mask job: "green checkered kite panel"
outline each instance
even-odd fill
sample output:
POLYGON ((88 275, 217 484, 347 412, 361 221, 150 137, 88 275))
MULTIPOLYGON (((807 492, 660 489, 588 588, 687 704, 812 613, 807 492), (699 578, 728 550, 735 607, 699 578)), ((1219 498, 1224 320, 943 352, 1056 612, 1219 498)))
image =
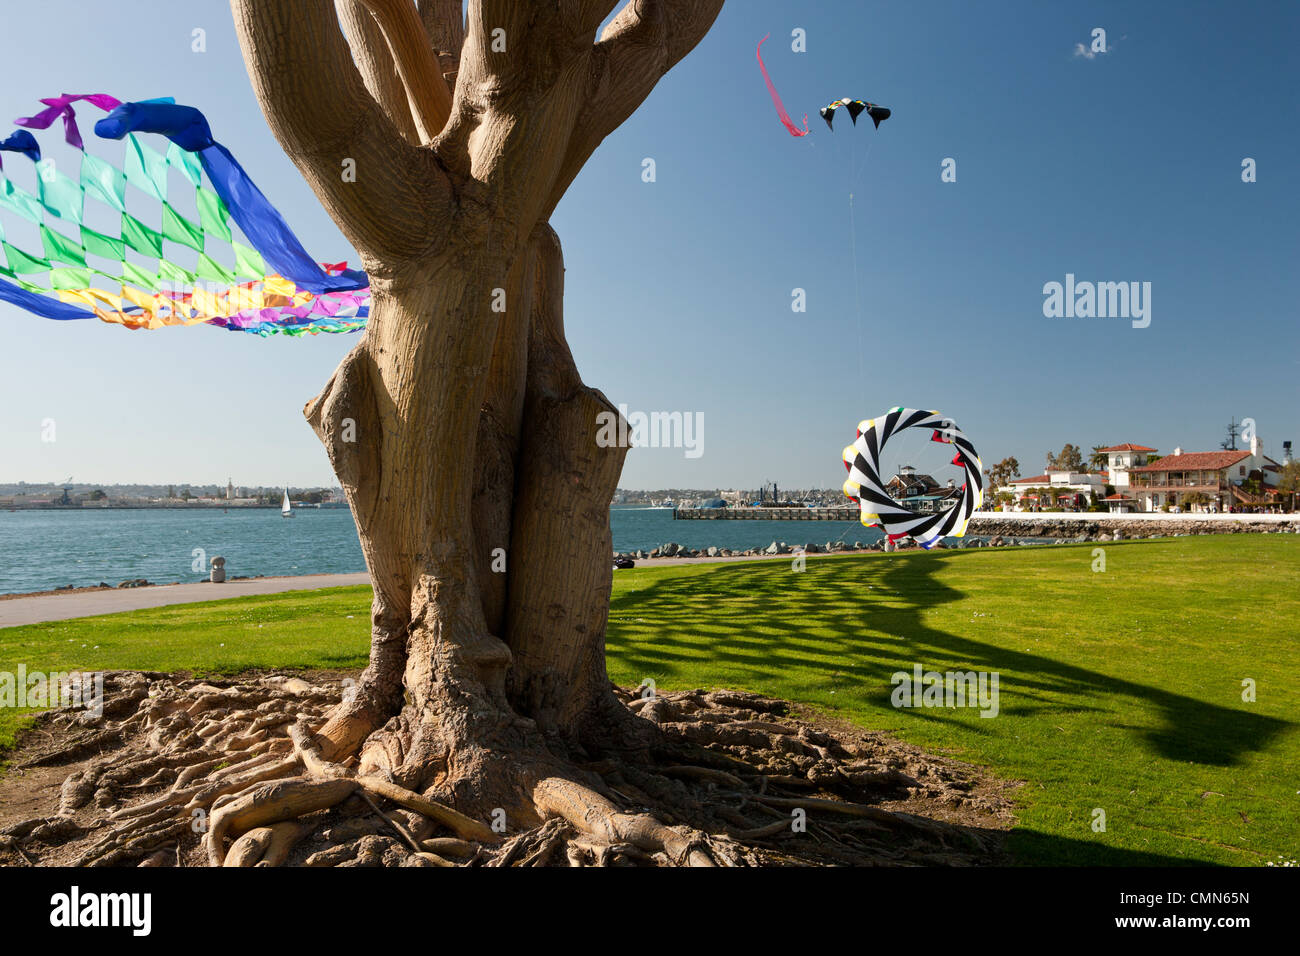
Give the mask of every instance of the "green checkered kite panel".
POLYGON ((197 279, 229 285, 262 279, 268 272, 261 254, 234 238, 229 212, 223 200, 204 184, 200 158, 171 143, 164 155, 132 134, 127 136, 122 170, 89 153, 82 153, 79 179, 68 178, 47 159, 38 164, 39 196, 32 195, 0 173, 0 207, 31 223, 39 229, 42 251, 20 249, 6 240, 0 219, 1 274, 32 292, 88 288, 93 274, 156 294, 167 283, 193 284, 197 279), (176 170, 193 188, 199 222, 194 222, 167 202, 170 170, 176 170), (85 225, 87 198, 107 206, 119 215, 119 235, 109 235, 85 225), (154 227, 128 212, 129 195, 140 192, 162 206, 154 227), (186 248, 190 257, 197 255, 197 265, 191 270, 169 260, 167 243, 186 248), (115 272, 104 271, 88 264, 87 254, 118 264, 115 272), (158 264, 155 272, 127 260, 128 251, 158 264), (77 233, 77 239, 51 227, 56 220, 77 233), (220 264, 214 252, 234 261, 233 268, 220 264), (48 286, 33 280, 34 275, 48 278, 48 286))

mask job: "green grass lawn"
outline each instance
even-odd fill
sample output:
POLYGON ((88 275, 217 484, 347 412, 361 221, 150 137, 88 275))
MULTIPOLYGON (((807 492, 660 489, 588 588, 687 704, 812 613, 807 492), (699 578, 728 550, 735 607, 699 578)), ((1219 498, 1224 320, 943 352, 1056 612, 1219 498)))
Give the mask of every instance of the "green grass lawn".
MULTIPOLYGON (((1300 537, 1279 535, 1235 535, 1104 544, 1106 571, 1093 572, 1093 545, 810 558, 801 574, 784 561, 642 569, 616 573, 607 652, 611 677, 627 685, 652 677, 661 689, 726 686, 792 699, 1023 781, 1011 851, 1025 863, 1121 864, 1217 863, 1248 865, 1296 857, 1300 836, 1300 627, 1300 537), (896 709, 890 704, 891 674, 917 665, 936 671, 996 671, 1000 676, 1000 715, 988 720, 972 709, 896 709), (1241 700, 1245 678, 1255 680, 1257 701, 1241 700), (1106 832, 1092 830, 1094 809, 1105 811, 1106 832)), ((132 668, 227 673, 253 668, 362 666, 368 645, 368 587, 238 599, 0 630, 0 669, 132 668)), ((17 715, 0 710, 0 743, 17 727, 17 715)))

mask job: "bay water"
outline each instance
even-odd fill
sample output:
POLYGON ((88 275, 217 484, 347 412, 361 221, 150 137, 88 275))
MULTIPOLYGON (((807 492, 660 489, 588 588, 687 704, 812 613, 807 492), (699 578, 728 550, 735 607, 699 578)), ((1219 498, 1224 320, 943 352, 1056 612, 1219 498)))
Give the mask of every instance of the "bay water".
MULTIPOLYGON (((250 508, 202 508, 34 510, 0 511, 0 594, 49 590, 68 585, 82 587, 142 578, 154 583, 193 582, 206 578, 210 557, 226 557, 227 576, 266 576, 361 572, 366 570, 351 513, 347 508, 296 509, 293 519, 284 519, 276 509, 250 508)), ((711 546, 739 550, 766 546, 775 540, 792 545, 833 541, 876 541, 881 533, 853 521, 673 520, 671 510, 636 506, 611 507, 613 546, 616 551, 650 550, 672 541, 695 550, 711 546)))

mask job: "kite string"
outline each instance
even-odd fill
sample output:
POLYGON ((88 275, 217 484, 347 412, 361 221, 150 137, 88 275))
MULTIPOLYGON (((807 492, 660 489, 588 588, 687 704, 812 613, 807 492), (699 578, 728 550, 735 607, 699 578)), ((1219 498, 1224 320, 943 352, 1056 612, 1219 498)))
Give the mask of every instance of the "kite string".
POLYGON ((861 177, 869 160, 874 144, 876 133, 873 131, 869 140, 863 156, 860 161, 854 162, 853 181, 857 182, 861 177))
POLYGON ((864 345, 862 323, 862 313, 856 244, 856 233, 854 195, 850 190, 849 197, 850 229, 851 237, 852 265, 855 299, 855 307, 859 348, 858 352, 859 364, 859 380, 862 384, 865 399, 868 394, 864 366, 864 345))
POLYGON ((851 138, 849 150, 850 186, 849 198, 850 228, 855 304, 859 349, 859 379, 863 384, 865 398, 867 391, 864 364, 864 355, 863 322, 858 261, 856 249, 856 229, 854 195, 853 188, 861 178, 874 144, 874 134, 869 141, 860 162, 856 157, 857 149, 856 138, 851 138))

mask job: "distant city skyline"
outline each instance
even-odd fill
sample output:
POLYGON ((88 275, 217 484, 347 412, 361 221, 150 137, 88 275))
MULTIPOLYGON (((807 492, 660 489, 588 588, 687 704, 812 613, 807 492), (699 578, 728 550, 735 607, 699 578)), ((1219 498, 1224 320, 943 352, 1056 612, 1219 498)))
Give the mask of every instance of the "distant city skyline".
MULTIPOLYGON (((113 482, 79 481, 34 481, 22 478, 0 482, 0 494, 11 494, 20 484, 30 487, 115 488, 159 488, 224 489, 232 482, 236 488, 255 489, 276 489, 285 487, 304 490, 341 489, 336 480, 319 483, 234 482, 232 475, 226 482, 129 480, 113 482)), ((1093 447, 1106 447, 1124 442, 1076 442, 1064 442, 1043 454, 1037 461, 1013 455, 981 456, 986 471, 1008 457, 1018 458, 1021 477, 1031 476, 1047 468, 1046 457, 1058 454, 1065 444, 1073 444, 1079 449, 1087 470, 1095 470, 1088 462, 1093 447)), ((1200 446, 1185 442, 1151 446, 1157 455, 1168 455, 1179 449, 1185 452, 1216 451, 1234 439, 1237 448, 1249 448, 1250 436, 1241 434, 1239 426, 1234 434, 1230 429, 1241 424, 1232 418, 1222 426, 1219 442, 1200 446)), ((636 486, 621 480, 617 491, 641 492, 702 491, 730 489, 755 489, 776 479, 767 478, 760 481, 688 485, 665 484, 636 486)), ((946 455, 940 445, 931 449, 917 448, 914 440, 911 449, 893 456, 902 459, 910 456, 919 461, 930 461, 922 469, 929 468, 937 473, 944 471, 946 455)), ((1262 454, 1280 463, 1287 457, 1283 442, 1292 442, 1293 450, 1297 443, 1289 438, 1270 442, 1259 430, 1252 432, 1259 435, 1262 454)), ((799 491, 840 487, 840 480, 822 484, 777 481, 799 491)), ((1257 423, 1247 418, 1252 429, 1258 429, 1257 423)), ((644 452, 659 451, 647 447, 644 452)))
MULTIPOLYGON (((1282 440, 1300 440, 1300 239, 1293 67, 1300 10, 1294 3, 1139 5, 1104 2, 983 6, 945 0, 926 5, 751 0, 726 6, 714 30, 594 156, 552 218, 566 251, 566 330, 583 380, 634 413, 677 412, 703 424, 698 446, 633 449, 619 483, 623 488, 837 487, 856 423, 896 405, 943 410, 972 438, 987 468, 1009 455, 1034 475, 1049 450, 1128 442, 1193 451, 1218 449, 1228 419, 1254 418, 1267 455, 1280 462, 1282 440), (815 110, 838 96, 864 97, 894 111, 880 129, 838 122, 831 134, 815 110), (763 58, 792 115, 811 114, 812 135, 795 139, 780 125, 754 58, 756 42, 770 31, 763 58), (1097 302, 1137 283, 1128 318, 1065 318, 1099 311, 1070 297, 1054 319, 1051 283, 1097 302), (1095 27, 1113 40, 1107 52, 1088 55, 1095 27), (792 30, 805 31, 807 53, 792 50, 792 30), (654 182, 643 182, 644 159, 655 160, 654 182)), ((99 322, 52 322, 0 303, 0 482, 91 476, 98 482, 132 483, 158 476, 263 475, 300 489, 335 486, 328 458, 301 414, 357 339, 348 336, 261 339, 202 327, 131 332, 99 322)), ((48 0, 6 11, 10 36, 42 36, 58 22, 60 57, 38 43, 10 45, 0 103, 3 120, 31 114, 39 98, 66 90, 103 91, 128 100, 168 95, 203 108, 216 132, 321 261, 358 261, 266 126, 245 73, 226 0, 138 3, 149 15, 111 18, 86 0, 48 0), (193 30, 205 30, 205 53, 192 49, 193 30)), ((18 158, 5 171, 27 175, 18 158)))

